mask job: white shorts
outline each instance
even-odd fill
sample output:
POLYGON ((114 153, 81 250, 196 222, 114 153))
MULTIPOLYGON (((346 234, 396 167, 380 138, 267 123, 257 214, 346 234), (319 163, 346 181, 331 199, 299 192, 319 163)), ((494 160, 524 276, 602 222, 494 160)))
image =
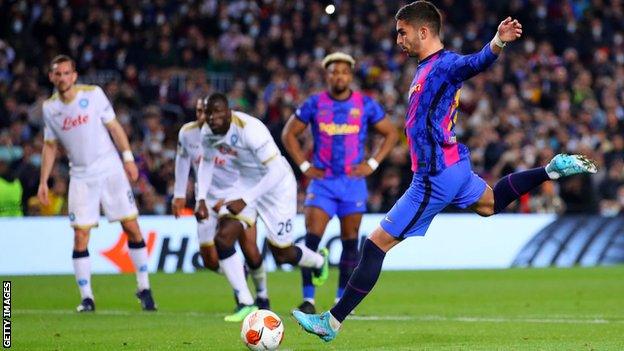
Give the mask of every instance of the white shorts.
POLYGON ((123 167, 120 161, 110 165, 111 172, 95 178, 84 178, 70 177, 68 201, 68 209, 71 226, 77 228, 87 229, 98 225, 100 214, 100 205, 101 205, 105 215, 110 222, 136 218, 138 213, 131 187, 123 167))
MULTIPOLYGON (((272 191, 263 195, 252 204, 247 206, 237 215, 230 214, 224 206, 220 209, 219 217, 229 217, 238 219, 246 228, 253 225, 259 215, 267 228, 267 238, 272 245, 281 248, 291 246, 294 240, 293 235, 293 231, 294 219, 296 215, 297 199, 297 191, 296 180, 290 172, 281 183, 272 191)), ((235 199, 237 197, 229 197, 228 200, 235 199)))

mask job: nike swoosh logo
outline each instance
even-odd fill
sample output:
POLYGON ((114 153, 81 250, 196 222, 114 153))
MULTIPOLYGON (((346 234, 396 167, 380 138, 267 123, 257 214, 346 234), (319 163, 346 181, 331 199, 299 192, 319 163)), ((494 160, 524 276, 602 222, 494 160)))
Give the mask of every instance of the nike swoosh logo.
POLYGON ((384 220, 386 220, 388 222, 393 223, 392 219, 391 221, 390 218, 387 216, 385 216, 384 220))

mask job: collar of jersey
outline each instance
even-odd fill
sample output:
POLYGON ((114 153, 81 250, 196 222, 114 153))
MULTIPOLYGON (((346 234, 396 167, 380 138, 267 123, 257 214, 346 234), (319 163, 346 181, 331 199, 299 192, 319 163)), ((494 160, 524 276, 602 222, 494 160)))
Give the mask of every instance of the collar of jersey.
POLYGON ((214 136, 221 137, 214 142, 215 144, 220 143, 227 143, 227 141, 230 136, 231 135, 234 128, 234 123, 231 123, 229 128, 227 132, 224 135, 220 136, 216 134, 213 133, 214 136))
POLYGON ((77 89, 76 93, 73 99, 67 102, 63 101, 63 100, 60 95, 60 93, 59 92, 58 98, 61 103, 66 106, 70 105, 71 104, 75 101, 77 100, 78 96, 79 95, 81 91, 77 89))
POLYGON ((419 66, 425 63, 435 56, 439 54, 443 51, 444 51, 444 48, 441 48, 441 49, 431 54, 422 60, 421 59, 418 63, 419 66))
POLYGON ((333 101, 338 102, 344 102, 349 100, 352 96, 354 92, 351 88, 350 90, 350 93, 348 97, 344 99, 337 99, 332 96, 329 91, 326 91, 327 96, 333 101))

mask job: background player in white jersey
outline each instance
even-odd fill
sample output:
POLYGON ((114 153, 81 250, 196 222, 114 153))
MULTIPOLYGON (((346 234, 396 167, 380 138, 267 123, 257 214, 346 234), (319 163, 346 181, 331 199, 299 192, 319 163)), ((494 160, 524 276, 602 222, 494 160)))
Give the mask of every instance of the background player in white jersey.
POLYGON ((70 179, 68 204, 69 218, 74 231, 73 265, 82 300, 77 312, 95 311, 94 297, 91 287, 91 277, 88 247, 90 229, 98 225, 101 205, 109 221, 120 221, 128 240, 129 254, 135 267, 138 287, 136 294, 141 303, 143 310, 154 311, 156 307, 151 293, 148 275, 148 253, 137 220, 138 213, 128 178, 134 181, 138 179, 138 172, 126 134, 117 120, 111 104, 100 87, 92 85, 76 85, 77 75, 74 62, 69 56, 61 55, 52 59, 49 78, 58 92, 43 103, 44 141, 38 197, 45 206, 48 202, 48 179, 54 165, 57 149, 57 141, 61 142, 70 159, 70 179), (123 154, 122 165, 117 149, 123 154))
POLYGON ((313 284, 322 285, 327 280, 328 272, 327 251, 325 248, 320 255, 304 246, 293 246, 292 227, 296 212, 296 183, 292 170, 280 152, 265 125, 259 120, 241 112, 230 110, 226 96, 217 92, 210 96, 206 102, 207 123, 202 127, 202 144, 204 155, 200 163, 198 178, 199 205, 198 214, 203 219, 209 215, 206 200, 206 194, 212 181, 215 158, 228 158, 239 171, 239 179, 220 210, 219 226, 215 239, 220 266, 233 288, 237 291, 240 304, 238 312, 226 317, 226 321, 241 321, 247 315, 256 309, 245 279, 241 260, 237 257, 234 243, 242 235, 244 226, 253 224, 258 214, 268 229, 267 235, 270 248, 277 263, 282 264, 286 263, 314 269, 313 284))
MULTIPOLYGON (((205 267, 215 272, 219 272, 219 263, 216 249, 214 245, 214 239, 216 232, 218 219, 214 207, 219 206, 227 196, 226 190, 231 188, 239 177, 239 171, 232 166, 231 162, 223 158, 217 158, 215 162, 214 172, 210 189, 206 197, 210 213, 207 219, 198 219, 197 230, 200 253, 205 267)), ((172 213, 177 219, 186 203, 186 195, 189 173, 192 166, 197 179, 197 170, 202 154, 200 130, 205 121, 204 104, 204 98, 199 98, 196 104, 196 121, 187 123, 179 130, 178 145, 178 150, 175 161, 175 174, 174 197, 172 204, 172 213)), ((266 284, 266 272, 264 268, 262 258, 256 243, 256 228, 254 224, 245 231, 239 242, 256 289, 256 304, 261 308, 270 309, 266 284)), ((195 191, 197 199, 197 186, 195 191)))

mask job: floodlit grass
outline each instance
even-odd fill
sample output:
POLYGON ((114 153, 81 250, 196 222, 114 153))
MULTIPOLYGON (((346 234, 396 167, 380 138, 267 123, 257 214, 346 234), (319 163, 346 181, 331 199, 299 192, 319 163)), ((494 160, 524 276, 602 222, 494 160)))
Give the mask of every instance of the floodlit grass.
MULTIPOLYGON (((289 315, 289 311, 301 302, 299 272, 278 272, 269 274, 269 290, 274 311, 285 320, 285 338, 281 350, 624 350, 624 266, 601 268, 383 272, 378 284, 352 317, 345 322, 337 339, 329 344, 303 332, 289 315)), ((79 300, 73 276, 36 276, 2 277, 12 281, 12 334, 13 348, 19 350, 245 350, 240 338, 240 324, 223 323, 223 316, 234 309, 232 293, 224 277, 207 271, 194 274, 153 274, 151 280, 159 311, 155 313, 142 312, 134 294, 135 284, 133 275, 97 275, 92 278, 97 310, 94 314, 78 314, 73 311, 79 300)), ((332 271, 333 277, 330 284, 318 289, 317 303, 323 310, 332 306, 337 271, 332 271)))

